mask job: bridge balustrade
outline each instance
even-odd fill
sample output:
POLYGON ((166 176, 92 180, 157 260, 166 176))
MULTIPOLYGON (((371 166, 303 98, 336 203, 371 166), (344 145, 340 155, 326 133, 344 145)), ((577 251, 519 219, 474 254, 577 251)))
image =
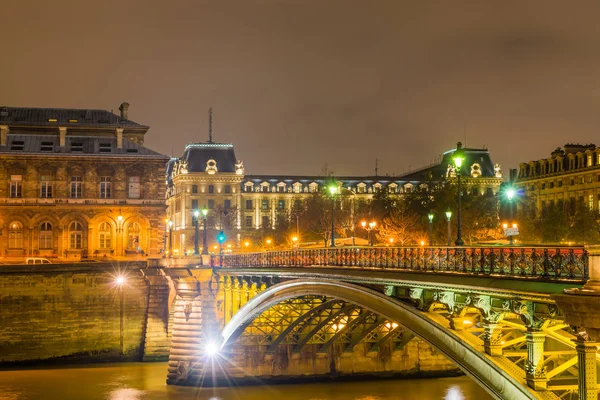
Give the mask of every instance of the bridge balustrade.
POLYGON ((211 264, 216 267, 330 267, 375 268, 390 270, 400 270, 436 273, 454 273, 500 277, 531 278, 538 278, 550 281, 584 281, 589 278, 588 265, 588 255, 585 249, 580 247, 409 247, 345 247, 335 248, 305 249, 251 253, 226 254, 222 258, 222 266, 220 257, 212 257, 211 264))

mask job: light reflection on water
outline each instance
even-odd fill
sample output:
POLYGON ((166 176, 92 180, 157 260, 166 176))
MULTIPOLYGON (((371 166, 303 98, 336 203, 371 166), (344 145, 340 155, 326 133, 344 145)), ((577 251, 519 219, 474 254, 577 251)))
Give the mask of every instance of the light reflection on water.
POLYGON ((392 380, 335 382, 220 388, 169 387, 165 383, 167 363, 130 363, 128 364, 92 365, 60 368, 0 371, 0 400, 79 400, 83 399, 98 400, 259 400, 393 400, 485 400, 492 399, 478 385, 467 377, 413 380, 392 380))

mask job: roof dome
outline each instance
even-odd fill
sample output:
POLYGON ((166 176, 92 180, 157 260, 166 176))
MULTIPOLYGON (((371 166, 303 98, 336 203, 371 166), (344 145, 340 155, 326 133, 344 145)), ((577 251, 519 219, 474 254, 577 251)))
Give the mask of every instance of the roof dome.
POLYGON ((186 146, 184 153, 181 159, 188 162, 188 172, 206 172, 208 163, 213 161, 216 162, 216 170, 219 172, 232 173, 236 173, 236 164, 237 160, 235 154, 234 149, 232 144, 213 143, 194 143, 186 146))

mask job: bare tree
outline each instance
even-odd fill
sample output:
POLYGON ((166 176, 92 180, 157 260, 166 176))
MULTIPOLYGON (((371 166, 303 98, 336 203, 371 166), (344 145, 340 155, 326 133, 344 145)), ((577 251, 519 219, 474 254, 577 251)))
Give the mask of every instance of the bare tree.
POLYGON ((413 211, 404 204, 399 204, 391 210, 388 216, 384 217, 380 227, 377 232, 378 239, 382 242, 386 242, 392 237, 396 242, 402 246, 416 244, 419 238, 424 236, 420 223, 420 216, 413 211))

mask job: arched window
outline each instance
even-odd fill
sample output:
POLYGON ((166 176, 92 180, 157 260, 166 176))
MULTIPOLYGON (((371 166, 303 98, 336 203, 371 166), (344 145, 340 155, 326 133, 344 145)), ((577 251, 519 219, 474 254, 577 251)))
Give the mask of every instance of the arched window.
POLYGON ((39 249, 52 249, 53 240, 52 236, 53 234, 52 229, 52 225, 48 222, 44 222, 40 225, 39 232, 39 249))
POLYGON ((12 222, 9 227, 9 248, 14 249, 19 249, 23 248, 23 225, 19 222, 12 222))
POLYGON ((83 232, 82 225, 78 222, 72 222, 69 226, 69 249, 82 249, 82 242, 83 232))
POLYGON ((111 247, 112 230, 111 226, 108 222, 104 222, 100 224, 99 231, 99 248, 102 249, 110 249, 111 247))
POLYGON ((137 222, 133 222, 128 225, 127 232, 127 237, 128 239, 127 244, 127 248, 130 249, 137 249, 139 246, 140 241, 139 241, 141 229, 139 224, 137 222))

